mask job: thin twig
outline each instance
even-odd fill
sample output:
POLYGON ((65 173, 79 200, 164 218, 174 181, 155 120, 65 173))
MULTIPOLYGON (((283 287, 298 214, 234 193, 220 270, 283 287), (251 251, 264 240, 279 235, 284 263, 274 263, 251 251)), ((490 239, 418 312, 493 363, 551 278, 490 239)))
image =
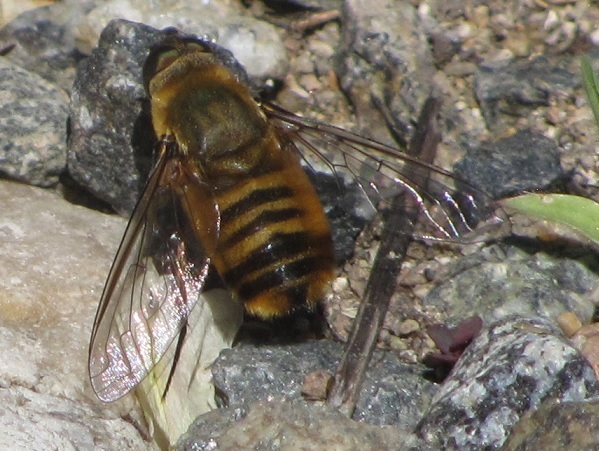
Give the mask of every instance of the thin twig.
MULTIPOLYGON (((360 306, 343 356, 337 370, 333 384, 327 400, 329 405, 339 409, 345 416, 352 417, 359 397, 366 370, 372 357, 390 300, 396 289, 396 283, 410 238, 414 223, 417 218, 416 209, 410 208, 411 199, 405 196, 397 196, 393 201, 390 208, 383 212, 384 226, 379 247, 366 288, 363 301, 360 306)), ((433 160, 440 137, 435 126, 435 120, 439 107, 439 102, 431 97, 424 106, 416 131, 416 138, 411 141, 409 151, 430 162, 433 160)))

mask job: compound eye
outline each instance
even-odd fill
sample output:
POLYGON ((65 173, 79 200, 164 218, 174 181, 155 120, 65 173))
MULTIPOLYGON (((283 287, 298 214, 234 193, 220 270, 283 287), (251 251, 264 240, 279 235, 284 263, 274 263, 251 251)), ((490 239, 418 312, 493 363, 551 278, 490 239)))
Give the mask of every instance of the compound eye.
POLYGON ((173 48, 165 48, 158 52, 156 56, 154 70, 156 74, 160 72, 170 66, 174 61, 180 57, 181 53, 179 49, 173 48))
POLYGON ((151 81, 156 75, 167 68, 183 55, 193 53, 211 53, 210 48, 203 42, 197 38, 187 37, 183 38, 174 36, 171 36, 152 48, 148 56, 144 65, 143 72, 144 85, 147 93, 151 81))
POLYGON ((183 45, 182 53, 195 53, 199 52, 204 53, 211 53, 210 48, 203 41, 196 38, 182 38, 181 41, 183 45))
POLYGON ((157 74, 173 63, 175 59, 179 56, 179 52, 174 46, 157 45, 151 50, 145 62, 143 69, 143 74, 144 86, 147 92, 149 92, 149 86, 151 81, 154 77, 157 74))

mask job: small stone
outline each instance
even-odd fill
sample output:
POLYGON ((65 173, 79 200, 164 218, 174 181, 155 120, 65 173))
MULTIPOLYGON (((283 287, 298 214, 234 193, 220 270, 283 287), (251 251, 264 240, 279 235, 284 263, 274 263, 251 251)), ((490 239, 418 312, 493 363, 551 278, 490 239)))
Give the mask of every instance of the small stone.
POLYGON ((530 54, 531 47, 531 43, 526 33, 510 32, 507 37, 505 44, 506 48, 510 50, 512 54, 518 57, 522 57, 526 56, 530 54))
POLYGON ((301 393, 305 400, 324 400, 326 399, 334 377, 329 372, 322 370, 317 370, 307 374, 304 379, 301 390, 301 393))
POLYGON ((333 292, 338 293, 342 292, 348 289, 349 287, 349 281, 347 277, 338 277, 333 280, 332 286, 333 292))
POLYGON ((576 314, 570 311, 567 311, 560 314, 557 318, 557 322, 563 332, 568 338, 572 337, 575 333, 579 331, 582 326, 582 324, 580 320, 576 314))
POLYGON ((398 331, 400 336, 406 336, 410 334, 420 330, 421 328, 419 322, 413 319, 405 319, 399 326, 399 327, 398 331))
POLYGON ((599 46, 599 28, 591 32, 588 36, 591 43, 595 46, 599 46))
POLYGON ((301 86, 307 91, 310 92, 318 90, 321 88, 321 84, 317 77, 313 74, 307 74, 302 76, 301 75, 300 82, 301 86))
POLYGON ((389 337, 388 342, 391 349, 397 351, 403 351, 407 349, 408 349, 408 345, 405 340, 401 338, 394 335, 389 335, 389 337))
POLYGON ((335 53, 335 48, 328 43, 321 41, 316 40, 311 42, 309 46, 310 50, 317 56, 320 58, 332 58, 335 53))
POLYGON ((483 28, 487 27, 489 23, 489 7, 486 5, 478 5, 473 8, 471 13, 469 16, 470 21, 478 27, 483 28))
POLYGON ((572 338, 573 343, 582 354, 589 362, 593 368, 599 381, 599 323, 594 323, 592 324, 586 325, 580 328, 572 338))

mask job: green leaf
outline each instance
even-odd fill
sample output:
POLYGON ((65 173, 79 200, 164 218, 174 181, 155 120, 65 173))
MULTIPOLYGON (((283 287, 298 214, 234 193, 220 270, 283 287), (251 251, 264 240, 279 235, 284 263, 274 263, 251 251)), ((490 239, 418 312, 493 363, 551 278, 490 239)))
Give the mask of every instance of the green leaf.
POLYGON ((599 81, 596 74, 593 70, 591 65, 590 60, 586 55, 581 60, 581 66, 584 85, 596 122, 599 128, 599 81))
POLYGON ((501 200, 501 204, 505 207, 527 215, 534 218, 556 222, 567 226, 582 234, 593 242, 599 244, 599 204, 592 200, 579 196, 559 194, 526 194, 517 197, 501 200))

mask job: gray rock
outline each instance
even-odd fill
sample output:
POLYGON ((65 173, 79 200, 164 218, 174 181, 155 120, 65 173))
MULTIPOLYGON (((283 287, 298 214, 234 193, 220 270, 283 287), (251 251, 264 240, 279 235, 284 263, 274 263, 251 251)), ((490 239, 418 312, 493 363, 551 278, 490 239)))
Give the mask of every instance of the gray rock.
POLYGON ((0 209, 3 213, 0 228, 0 362, 0 385, 5 386, 13 384, 35 388, 37 392, 69 397, 86 389, 91 392, 86 373, 87 347, 94 315, 105 279, 125 226, 124 220, 70 204, 55 193, 14 182, 1 181, 0 186, 0 209))
POLYGON ((294 9, 319 10, 337 9, 341 8, 342 4, 342 0, 273 0, 269 3, 282 10, 285 10, 285 8, 294 9))
POLYGON ((514 314, 525 316, 537 316, 552 319, 565 311, 572 311, 585 323, 591 320, 595 308, 591 294, 596 288, 599 282, 597 275, 581 262, 553 257, 547 254, 539 253, 531 256, 523 252, 508 248, 508 255, 494 260, 480 260, 481 255, 460 261, 452 265, 445 276, 447 280, 430 291, 424 301, 424 307, 435 307, 440 310, 448 312, 453 319, 460 320, 473 315, 478 315, 489 322, 514 314))
POLYGON ((238 2, 200 2, 188 0, 177 2, 176 8, 171 0, 157 0, 150 2, 135 0, 112 0, 104 2, 96 2, 97 6, 78 26, 79 46, 83 52, 90 53, 97 43, 102 30, 113 19, 124 19, 145 24, 158 29, 173 27, 188 33, 194 34, 230 50, 244 65, 252 80, 259 81, 258 85, 271 78, 280 79, 286 75, 288 67, 286 50, 279 31, 271 24, 258 20, 247 13, 246 8, 238 2))
POLYGON ((23 13, 0 30, 0 48, 14 45, 3 58, 12 62, 31 72, 35 73, 66 91, 71 89, 75 75, 76 64, 84 56, 76 50, 76 38, 73 31, 81 18, 91 10, 93 1, 89 0, 64 0, 47 6, 30 10, 23 13))
POLYGON ((131 401, 108 405, 97 400, 92 392, 87 373, 87 351, 94 315, 108 270, 126 223, 122 219, 70 204, 54 192, 4 180, 0 182, 0 209, 2 216, 0 227, 0 431, 0 449, 21 450, 73 449, 84 450, 147 450, 156 448, 143 439, 135 427, 120 416, 119 410, 130 410, 131 401))
POLYGON ((336 260, 339 265, 353 256, 356 238, 368 221, 357 211, 356 206, 363 202, 363 193, 357 184, 341 184, 340 179, 326 172, 316 172, 308 169, 307 172, 310 179, 315 186, 326 215, 330 223, 336 260))
POLYGON ((59 175, 66 169, 66 136, 68 109, 68 95, 38 75, 27 71, 3 59, 0 59, 0 102, 2 106, 0 113, 0 138, 2 145, 0 152, 0 170, 11 177, 34 185, 46 187, 57 184, 59 175))
POLYGON ((63 450, 93 451, 97 450, 110 451, 121 449, 136 451, 142 451, 155 448, 142 440, 134 426, 115 417, 108 417, 93 407, 80 402, 40 393, 20 386, 0 390, 0 402, 2 406, 2 415, 0 415, 0 449, 15 451, 46 450, 50 449, 63 450))
POLYGON ((141 111, 145 94, 142 84, 142 67, 150 47, 163 36, 159 31, 147 26, 125 21, 113 21, 104 30, 98 47, 90 57, 81 62, 71 96, 71 132, 68 145, 68 173, 79 183, 120 212, 131 212, 143 187, 152 162, 152 151, 156 139, 152 131, 149 114, 141 111))
POLYGON ((540 408, 533 413, 522 418, 516 425, 513 432, 505 444, 501 449, 506 451, 529 450, 559 451, 566 450, 591 451, 599 449, 599 401, 587 402, 560 402, 550 401, 542 404, 540 408))
POLYGON ((469 146, 465 157, 454 166, 454 172, 460 179, 465 180, 489 194, 494 198, 504 197, 525 191, 530 191, 547 188, 566 179, 566 175, 560 166, 560 151, 556 143, 539 133, 529 130, 524 130, 492 143, 483 143, 476 147, 469 146))
POLYGON ((258 451, 291 450, 330 450, 341 451, 373 449, 382 450, 424 450, 431 449, 412 434, 395 427, 379 427, 350 420, 338 412, 327 407, 298 400, 291 402, 261 402, 252 404, 249 408, 220 409, 199 417, 177 444, 176 450, 181 451, 221 449, 225 450, 242 449, 258 451))
POLYGON ((433 399, 431 406, 415 431, 428 443, 441 449, 476 450, 497 448, 502 445, 521 416, 527 412, 535 410, 545 401, 571 402, 589 400, 599 395, 599 384, 590 365, 561 335, 553 324, 546 320, 518 317, 510 317, 491 325, 480 334, 466 351, 433 399))
POLYGON ((500 129, 503 125, 500 115, 505 114, 513 116, 526 116, 537 107, 548 105, 551 97, 562 91, 571 91, 580 85, 582 78, 577 74, 572 73, 566 66, 569 60, 563 58, 558 65, 543 57, 531 59, 522 59, 509 62, 482 64, 474 77, 475 94, 479 103, 488 128, 492 130, 500 129))
POLYGON ((410 125, 419 114, 424 103, 432 91, 432 80, 434 72, 432 53, 428 44, 426 34, 420 24, 414 7, 408 2, 393 0, 370 2, 359 0, 345 1, 342 15, 343 33, 343 43, 338 56, 337 72, 341 86, 349 96, 355 108, 361 128, 370 136, 380 140, 389 135, 387 127, 388 121, 392 124, 394 131, 399 132, 405 140, 410 125))
MULTIPOLYGON (((256 401, 277 398, 291 400, 301 398, 302 381, 307 374, 316 370, 326 370, 333 375, 343 351, 343 344, 324 341, 311 341, 303 344, 271 347, 262 346, 256 347, 248 345, 223 351, 213 366, 214 382, 226 405, 230 407, 240 407, 256 401)), ((389 353, 376 353, 366 374, 366 379, 353 418, 359 421, 382 425, 394 424, 406 429, 414 427, 435 389, 435 385, 422 378, 423 367, 401 363, 396 357, 389 353)))

